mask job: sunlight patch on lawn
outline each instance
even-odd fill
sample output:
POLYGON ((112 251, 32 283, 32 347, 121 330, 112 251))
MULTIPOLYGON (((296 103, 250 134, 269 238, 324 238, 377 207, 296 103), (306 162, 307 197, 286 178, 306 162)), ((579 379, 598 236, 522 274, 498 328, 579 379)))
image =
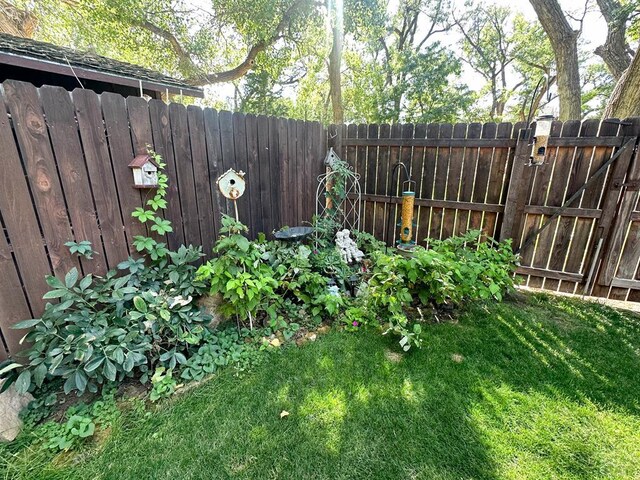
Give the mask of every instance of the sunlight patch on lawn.
POLYGON ((633 474, 640 469, 640 419, 633 415, 600 408, 589 400, 577 402, 562 396, 534 391, 520 392, 505 384, 498 386, 480 386, 481 401, 476 402, 469 412, 475 428, 481 435, 482 442, 497 460, 496 464, 500 466, 499 477, 509 479, 532 478, 633 478, 633 474), (602 472, 602 476, 593 477, 593 472, 602 472))
POLYGON ((347 411, 346 397, 343 391, 334 390, 322 393, 314 390, 307 395, 299 408, 299 416, 307 423, 310 430, 313 430, 316 435, 325 437, 325 447, 332 453, 338 454, 341 440, 341 431, 347 411))

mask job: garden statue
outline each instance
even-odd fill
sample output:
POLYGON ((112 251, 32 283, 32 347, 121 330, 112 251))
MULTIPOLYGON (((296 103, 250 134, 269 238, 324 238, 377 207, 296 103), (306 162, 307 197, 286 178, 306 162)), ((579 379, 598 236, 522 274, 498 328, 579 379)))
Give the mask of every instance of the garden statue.
POLYGON ((354 240, 350 238, 350 232, 347 228, 336 233, 336 239, 335 241, 336 247, 344 261, 348 264, 355 262, 360 262, 364 258, 364 254, 357 246, 354 240))

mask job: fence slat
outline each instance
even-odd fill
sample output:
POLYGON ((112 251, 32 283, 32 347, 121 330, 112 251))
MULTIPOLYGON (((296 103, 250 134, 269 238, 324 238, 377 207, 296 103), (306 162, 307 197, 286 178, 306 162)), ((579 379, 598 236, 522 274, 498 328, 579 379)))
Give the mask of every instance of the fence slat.
MULTIPOLYGON (((257 162, 259 166, 259 176, 253 180, 259 185, 257 191, 259 194, 258 199, 261 222, 261 228, 257 231, 269 234, 275 228, 272 209, 271 198, 273 194, 277 192, 273 190, 273 185, 271 182, 271 178, 269 154, 269 139, 268 120, 266 116, 261 115, 256 118, 257 134, 257 162)), ((311 196, 307 195, 304 197, 308 198, 311 196)))
POLYGON ((199 221, 203 250, 205 254, 209 255, 216 240, 216 232, 214 226, 211 185, 207 155, 205 130, 204 123, 204 114, 203 109, 195 106, 188 106, 187 111, 194 179, 199 221))
MULTIPOLYGON (((106 201, 110 203, 118 201, 130 252, 134 254, 135 250, 132 245, 134 236, 147 236, 147 228, 131 215, 136 208, 144 206, 140 192, 133 187, 133 177, 128 164, 133 160, 134 156, 125 101, 122 96, 112 93, 105 93, 98 97, 95 93, 85 90, 75 90, 73 94, 75 100, 76 96, 86 95, 87 104, 91 107, 89 121, 99 147, 99 154, 96 158, 96 162, 100 162, 100 168, 107 168, 103 150, 104 146, 102 137, 104 131, 100 126, 100 114, 96 109, 97 101, 101 105, 108 141, 108 145, 117 193, 117 197, 106 197, 106 201)), ((96 184, 100 181, 99 177, 92 176, 96 184)))
MULTIPOLYGON (((30 196, 28 181, 25 175, 8 116, 6 112, 3 93, 0 89, 0 150, 2 154, 2 175, 0 175, 0 213, 8 234, 8 238, 26 291, 28 301, 34 315, 42 313, 45 303, 42 296, 49 290, 44 277, 52 273, 35 209, 30 196)), ((17 291, 8 291, 9 299, 13 295, 17 295, 17 291)))
MULTIPOLYGON (((204 125, 206 141, 207 156, 207 160, 209 168, 209 175, 208 180, 211 187, 214 228, 217 236, 221 226, 221 212, 226 208, 225 199, 222 195, 216 183, 217 178, 224 172, 223 168, 221 138, 221 135, 218 111, 209 108, 204 109, 204 125)), ((204 252, 210 255, 211 252, 204 252)))
POLYGON ((185 239, 182 218, 181 206, 177 182, 177 172, 174 154, 172 137, 170 129, 168 106, 162 100, 152 99, 149 103, 149 110, 153 139, 153 143, 155 150, 162 158, 166 165, 165 173, 168 175, 168 183, 167 194, 165 198, 167 202, 167 206, 165 213, 166 218, 172 222, 173 231, 167 234, 167 243, 169 248, 175 250, 181 245, 185 243, 185 239))
MULTIPOLYGON (((97 214, 100 224, 100 230, 108 268, 113 268, 129 254, 128 239, 125 232, 121 207, 125 208, 127 198, 140 199, 136 191, 130 197, 122 192, 118 193, 117 180, 114 176, 100 105, 100 99, 95 93, 87 90, 79 89, 72 92, 72 97, 77 121, 97 214)), ((120 185, 120 189, 129 188, 132 182, 130 172, 126 172, 129 176, 127 185, 120 185)), ((145 230, 136 226, 141 233, 145 230)), ((133 203, 128 206, 133 209, 133 203)), ((124 173, 120 169, 118 174, 124 173)), ((139 206, 139 202, 134 205, 139 206)))
MULTIPOLYGON (((256 132, 249 134, 249 127, 255 125, 255 116, 251 115, 245 115, 238 113, 232 114, 233 122, 233 135, 235 147, 235 156, 230 161, 228 168, 233 168, 237 171, 242 171, 247 173, 245 194, 237 202, 240 221, 249 227, 249 231, 250 235, 255 236, 262 228, 261 219, 259 215, 254 215, 253 211, 260 207, 253 202, 259 198, 259 172, 252 167, 249 151, 251 147, 256 140, 256 132)), ((235 214, 230 210, 230 214, 235 214)), ((233 211, 233 204, 231 208, 233 211)))
POLYGON ((91 273, 101 275, 105 274, 107 270, 106 260, 93 197, 90 185, 90 180, 84 158, 74 111, 69 92, 60 87, 43 86, 40 90, 40 96, 51 142, 61 180, 66 196, 67 205, 73 227, 74 237, 79 241, 90 241, 95 252, 91 261, 85 258, 81 259, 81 264, 85 275, 91 273))
POLYGON ((31 315, 26 299, 23 293, 19 276, 12 258, 10 250, 4 234, 0 228, 0 270, 2 273, 0 276, 0 337, 0 362, 7 357, 3 343, 3 338, 7 346, 9 353, 13 355, 21 350, 19 342, 25 332, 11 329, 11 326, 20 321, 29 318, 31 315))
POLYGON ((184 105, 176 104, 170 104, 169 113, 176 165, 178 185, 181 201, 182 217, 185 233, 185 243, 196 246, 202 246, 202 240, 198 218, 198 210, 196 197, 194 176, 189 138, 189 131, 187 115, 187 111, 184 105))

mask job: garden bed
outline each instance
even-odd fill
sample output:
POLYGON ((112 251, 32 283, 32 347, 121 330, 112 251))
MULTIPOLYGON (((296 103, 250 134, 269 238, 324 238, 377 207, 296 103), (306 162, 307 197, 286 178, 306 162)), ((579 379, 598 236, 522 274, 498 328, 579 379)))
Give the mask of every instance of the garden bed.
POLYGON ((243 374, 229 368, 198 387, 148 409, 130 408, 117 420, 108 436, 88 443, 77 452, 54 457, 38 456, 28 451, 1 451, 5 472, 9 478, 291 478, 423 478, 427 479, 496 478, 636 478, 640 475, 640 385, 636 380, 640 361, 640 319, 633 314, 590 303, 541 295, 518 295, 518 300, 469 306, 455 320, 425 326, 423 348, 401 353, 395 340, 365 328, 351 334, 335 331, 299 348, 292 346, 269 353, 269 360, 243 374))

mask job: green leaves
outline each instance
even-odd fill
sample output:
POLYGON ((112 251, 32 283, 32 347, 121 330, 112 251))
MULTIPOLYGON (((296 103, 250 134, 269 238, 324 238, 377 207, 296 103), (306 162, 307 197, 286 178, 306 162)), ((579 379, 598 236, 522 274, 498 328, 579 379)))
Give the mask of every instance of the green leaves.
POLYGON ((70 241, 63 244, 68 247, 71 254, 76 254, 90 260, 93 258, 93 254, 95 253, 92 248, 91 242, 84 240, 85 241, 78 242, 70 241))
POLYGON ((69 289, 74 287, 78 279, 78 275, 79 275, 77 268, 73 267, 65 276, 65 286, 69 289))
POLYGON ((140 312, 143 313, 147 313, 147 306, 145 302, 140 296, 136 296, 133 300, 135 308, 140 312))
POLYGON ((146 210, 141 207, 137 207, 133 213, 131 214, 134 218, 138 219, 141 223, 145 223, 150 220, 154 220, 156 218, 154 212, 149 210, 146 210))
POLYGON ((155 224, 151 226, 151 230, 156 232, 160 235, 163 235, 169 232, 173 231, 170 221, 157 217, 153 220, 155 224))
POLYGON ((25 369, 20 373, 15 382, 15 387, 18 393, 24 394, 28 391, 31 385, 31 372, 29 369, 25 369))
POLYGON ((42 322, 42 319, 28 319, 30 320, 26 320, 16 323, 10 328, 15 329, 25 329, 30 328, 42 322))

